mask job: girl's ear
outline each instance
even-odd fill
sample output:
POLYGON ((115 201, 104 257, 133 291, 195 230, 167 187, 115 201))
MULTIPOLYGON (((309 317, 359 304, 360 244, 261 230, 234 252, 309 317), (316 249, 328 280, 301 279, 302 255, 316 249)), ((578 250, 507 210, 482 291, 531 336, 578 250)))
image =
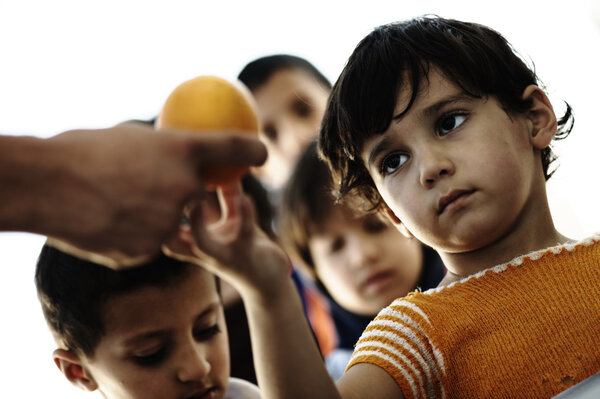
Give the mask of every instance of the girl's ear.
POLYGON ((522 96, 523 99, 531 99, 532 105, 530 109, 525 112, 530 123, 531 129, 530 134, 531 142, 534 147, 541 150, 549 146, 557 131, 557 120, 550 101, 545 92, 539 87, 535 85, 528 85, 525 89, 522 96))
POLYGON ((392 223, 400 232, 403 235, 407 238, 413 238, 414 236, 402 222, 395 214, 387 205, 388 204, 382 203, 384 204, 380 205, 382 211, 392 223))
POLYGON ((69 350, 57 349, 53 353, 53 359, 56 365, 66 378, 74 385, 86 391, 94 391, 99 387, 87 369, 83 365, 80 359, 76 354, 69 350))

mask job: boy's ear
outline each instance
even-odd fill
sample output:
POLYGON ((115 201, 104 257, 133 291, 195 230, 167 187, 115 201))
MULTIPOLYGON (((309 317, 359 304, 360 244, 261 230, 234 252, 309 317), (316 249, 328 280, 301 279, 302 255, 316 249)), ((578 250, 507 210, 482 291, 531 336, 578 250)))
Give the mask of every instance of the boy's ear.
POLYGON ((541 150, 549 146, 557 131, 557 119, 550 101, 545 92, 539 87, 535 85, 528 85, 523 92, 523 99, 531 99, 532 103, 531 108, 526 113, 528 119, 531 124, 530 138, 534 147, 541 150))
POLYGON ((99 387, 87 369, 83 366, 79 356, 69 350, 57 349, 53 353, 53 359, 58 368, 71 383, 81 389, 88 391, 94 391, 99 387))
POLYGON ((403 235, 407 238, 413 238, 414 236, 402 222, 388 206, 384 202, 381 206, 384 213, 387 217, 392 223, 400 232, 403 235))

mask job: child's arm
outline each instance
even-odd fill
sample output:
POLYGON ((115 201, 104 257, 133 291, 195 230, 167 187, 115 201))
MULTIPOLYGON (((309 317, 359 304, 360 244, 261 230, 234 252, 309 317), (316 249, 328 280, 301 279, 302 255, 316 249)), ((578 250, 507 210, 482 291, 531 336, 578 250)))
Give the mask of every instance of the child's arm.
MULTIPOLYGON (((253 224, 252 206, 249 200, 241 195, 241 188, 223 188, 221 197, 226 214, 221 222, 205 228, 198 210, 192 213, 193 236, 199 246, 210 258, 194 250, 202 259, 201 263, 231 283, 240 293, 244 301, 249 322, 258 381, 264 398, 328 398, 356 399, 369 397, 384 398, 402 398, 399 387, 388 374, 378 367, 370 365, 357 365, 335 385, 328 374, 304 316, 300 299, 289 275, 290 265, 288 257, 279 246, 272 241, 253 224)), ((173 249, 180 254, 182 249, 173 249)))

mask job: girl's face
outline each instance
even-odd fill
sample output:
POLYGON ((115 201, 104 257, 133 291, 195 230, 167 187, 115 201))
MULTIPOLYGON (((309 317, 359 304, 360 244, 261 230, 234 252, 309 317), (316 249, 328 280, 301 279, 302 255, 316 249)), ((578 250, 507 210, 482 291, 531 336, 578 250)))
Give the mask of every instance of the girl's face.
MULTIPOLYGON (((401 227, 405 228, 423 242, 444 253, 464 253, 483 248, 515 231, 526 231, 537 222, 536 218, 545 207, 542 202, 545 198, 543 179, 538 178, 542 172, 539 153, 532 143, 532 121, 525 115, 508 115, 495 98, 473 98, 433 68, 429 75, 429 83, 423 86, 411 108, 405 114, 394 119, 384 134, 366 140, 361 157, 390 211, 390 217, 401 227)), ((396 115, 400 115, 408 105, 409 95, 405 90, 400 93, 396 106, 396 115)))
POLYGON ((341 206, 334 206, 321 229, 310 237, 308 244, 315 268, 316 275, 336 301, 345 308, 355 313, 366 315, 374 315, 397 298, 402 297, 415 289, 422 269, 423 257, 420 243, 406 238, 394 227, 384 223, 374 215, 358 218, 352 215, 341 206))
POLYGON ((230 372, 228 341, 222 304, 217 290, 214 276, 197 266, 181 280, 165 287, 144 287, 137 290, 110 298, 103 304, 105 333, 97 347, 92 359, 87 359, 84 364, 101 393, 107 398, 182 399, 189 398, 216 399, 223 398, 228 385, 228 377, 230 372))

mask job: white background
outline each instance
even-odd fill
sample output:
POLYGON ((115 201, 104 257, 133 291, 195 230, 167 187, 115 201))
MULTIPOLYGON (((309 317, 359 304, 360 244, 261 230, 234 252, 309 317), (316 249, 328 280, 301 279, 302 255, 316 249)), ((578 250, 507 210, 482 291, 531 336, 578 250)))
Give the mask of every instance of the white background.
MULTIPOLYGON (((151 118, 157 113, 167 95, 179 83, 200 74, 214 74, 233 79, 246 63, 259 56, 283 52, 302 56, 313 62, 330 80, 335 81, 348 56, 361 38, 377 25, 426 13, 484 23, 502 32, 520 53, 533 60, 558 112, 562 110, 562 100, 568 101, 575 109, 576 125, 571 137, 556 146, 562 165, 549 184, 551 205, 559 231, 574 238, 581 238, 600 230, 600 214, 597 210, 599 129, 600 59, 600 7, 597 0, 472 2, 453 0, 425 1, 345 0, 247 1, 181 1, 0 0, 0 133, 48 137, 72 128, 109 126, 132 118, 151 118)), ((1 326, 0 397, 36 397, 91 398, 97 395, 83 393, 63 379, 51 361, 53 343, 45 325, 34 290, 33 276, 36 259, 44 237, 19 233, 0 233, 0 308, 1 326)))

